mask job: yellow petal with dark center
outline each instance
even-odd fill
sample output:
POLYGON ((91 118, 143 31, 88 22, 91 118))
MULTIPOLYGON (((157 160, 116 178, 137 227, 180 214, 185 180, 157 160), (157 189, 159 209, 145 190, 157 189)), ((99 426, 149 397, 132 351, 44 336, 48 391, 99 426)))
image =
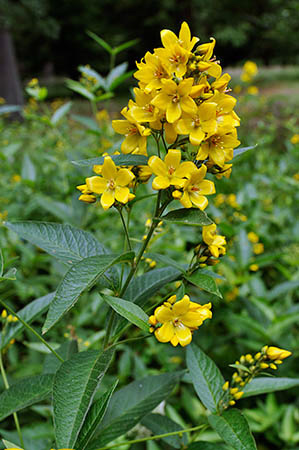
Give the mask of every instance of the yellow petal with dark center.
POLYGON ((176 316, 182 315, 186 314, 189 308, 190 300, 188 296, 184 296, 183 299, 177 302, 173 305, 173 314, 176 316))
POLYGON ((126 169, 120 169, 117 174, 116 179, 116 184, 123 187, 128 185, 135 177, 133 173, 130 170, 126 169))
POLYGON ((155 316, 158 322, 163 323, 170 321, 173 319, 173 314, 171 309, 163 305, 162 305, 155 310, 155 316))
POLYGON ((170 186, 170 182, 169 178, 161 176, 157 176, 159 177, 155 177, 152 183, 152 188, 156 190, 166 189, 170 186))
POLYGON ((160 176, 167 176, 168 174, 168 170, 166 165, 164 161, 162 161, 159 157, 155 156, 153 156, 149 158, 148 165, 154 174, 160 176))
POLYGON ((129 194, 130 194, 129 188, 125 187, 123 187, 117 186, 115 190, 115 199, 120 202, 124 204, 128 202, 129 198, 129 194))
POLYGON ((170 149, 164 159, 164 161, 168 169, 170 168, 175 169, 179 166, 181 159, 181 151, 177 149, 170 149))
POLYGON ((192 335, 190 329, 181 323, 182 324, 180 324, 174 328, 175 334, 179 341, 180 345, 184 347, 190 343, 192 339, 192 335))
POLYGON ((88 191, 93 192, 99 194, 101 194, 106 190, 107 186, 107 180, 106 180, 103 178, 97 176, 93 176, 86 179, 86 184, 88 191))
POLYGON ((115 180, 117 174, 117 170, 115 164, 112 159, 111 157, 107 156, 106 158, 105 156, 104 162, 102 168, 101 174, 106 180, 110 180, 111 179, 115 180))
POLYGON ((114 191, 108 190, 107 190, 102 194, 101 199, 101 204, 104 210, 106 210, 110 208, 114 203, 115 199, 114 195, 114 191))
POLYGON ((163 343, 168 342, 172 339, 175 333, 174 327, 172 323, 173 322, 167 322, 163 324, 161 328, 159 328, 155 331, 155 335, 158 341, 163 343))

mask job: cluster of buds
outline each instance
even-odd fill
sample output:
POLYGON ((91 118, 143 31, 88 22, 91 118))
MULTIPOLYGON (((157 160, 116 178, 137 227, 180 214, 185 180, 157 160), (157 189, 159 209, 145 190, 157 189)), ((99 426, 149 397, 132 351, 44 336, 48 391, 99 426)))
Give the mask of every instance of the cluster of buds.
POLYGON ((202 232, 203 242, 196 247, 195 246, 194 252, 196 257, 197 265, 200 267, 211 266, 217 264, 219 261, 219 257, 225 255, 226 251, 226 241, 225 237, 216 233, 216 224, 212 224, 207 226, 203 226, 202 232))
POLYGON ((3 309, 1 315, 1 319, 8 323, 17 322, 18 320, 19 319, 15 316, 11 314, 8 314, 6 310, 7 309, 3 309))
POLYGON ((276 370, 278 365, 282 364, 283 360, 291 355, 291 352, 274 346, 264 346, 260 351, 254 355, 250 354, 243 355, 234 364, 230 365, 238 370, 233 373, 231 381, 226 381, 223 386, 224 395, 220 406, 224 409, 235 404, 244 394, 243 389, 251 380, 263 371, 267 369, 271 369, 276 370))

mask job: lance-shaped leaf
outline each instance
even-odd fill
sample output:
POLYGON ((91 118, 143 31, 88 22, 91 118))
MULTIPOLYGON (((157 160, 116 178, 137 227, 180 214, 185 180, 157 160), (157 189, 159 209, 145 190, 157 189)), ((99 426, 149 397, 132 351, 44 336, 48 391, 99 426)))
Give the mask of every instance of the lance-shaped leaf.
POLYGON ((208 416, 208 420, 211 425, 218 433, 226 443, 230 445, 236 450, 256 450, 257 448, 253 437, 250 430, 248 423, 246 419, 241 412, 237 409, 230 409, 223 412, 222 416, 216 415, 212 415, 208 416))
POLYGON ((101 295, 107 303, 119 314, 130 322, 134 324, 140 328, 145 331, 149 331, 149 324, 148 320, 149 318, 147 314, 137 305, 131 302, 124 300, 120 298, 106 295, 101 295))
POLYGON ((52 125, 56 125, 69 111, 71 107, 72 103, 71 101, 65 103, 56 110, 53 114, 51 118, 51 121, 52 125))
POLYGON ((17 222, 5 222, 5 226, 16 233, 22 238, 39 247, 51 255, 59 259, 69 265, 88 257, 107 253, 105 247, 97 241, 92 234, 69 225, 65 225, 47 222, 25 221, 17 222))
MULTIPOLYGON (((142 419, 141 424, 153 432, 154 435, 159 435, 173 432, 177 431, 182 430, 182 426, 172 420, 166 416, 159 414, 149 414, 142 419)), ((182 435, 177 434, 172 436, 162 438, 162 440, 172 447, 180 449, 185 447, 187 443, 187 437, 185 433, 180 434, 182 435)))
POLYGON ((222 387, 225 381, 220 371, 216 365, 196 344, 193 343, 187 347, 187 366, 190 372, 190 376, 196 392, 203 404, 212 412, 216 412, 218 403, 223 393, 222 387))
POLYGON ((289 378, 285 377, 277 378, 264 377, 260 377, 252 380, 248 385, 243 389, 244 393, 243 397, 248 397, 276 391, 285 390, 290 388, 299 386, 299 378, 289 378))
POLYGON ((150 412, 163 400, 171 393, 181 374, 179 373, 166 373, 158 376, 152 376, 139 380, 133 382, 116 392, 112 397, 104 417, 97 431, 97 437, 89 444, 88 449, 93 450, 97 449, 105 445, 109 442, 122 435, 132 428, 146 415, 150 412))
POLYGON ((222 294, 219 290, 215 280, 212 276, 202 273, 198 271, 189 276, 184 276, 185 279, 191 283, 206 291, 219 297, 222 298, 222 294))
POLYGON ((53 380, 53 375, 46 374, 26 378, 14 384, 8 389, 2 392, 0 396, 0 421, 4 419, 15 412, 16 412, 36 403, 42 401, 49 396, 52 390, 53 380))
POLYGON ((176 261, 165 255, 160 254, 156 253, 147 253, 146 255, 147 257, 159 262, 163 263, 163 264, 176 269, 183 273, 185 273, 185 271, 186 267, 176 261))
POLYGON ((22 448, 11 442, 4 439, 3 438, 3 443, 5 446, 5 448, 9 450, 14 449, 18 449, 23 450, 22 448))
POLYGON ((75 444, 75 447, 81 450, 85 450, 86 446, 94 434, 103 417, 105 413, 109 403, 112 395, 118 383, 118 379, 113 385, 106 393, 101 396, 101 398, 94 403, 89 410, 79 435, 75 444))
MULTIPOLYGON (((74 354, 78 352, 78 345, 77 340, 68 340, 62 344, 56 351, 61 357, 64 361, 65 361, 71 358, 74 354)), ((44 361, 43 373, 53 373, 53 374, 58 370, 62 363, 53 353, 47 355, 44 361)))
POLYGON ((73 448, 90 407, 97 388, 111 362, 113 350, 111 349, 101 353, 94 351, 88 351, 77 354, 69 360, 63 363, 57 372, 54 379, 53 390, 54 423, 56 443, 58 448, 73 448))
POLYGON ((234 159, 238 156, 239 156, 244 153, 248 151, 249 150, 253 149, 257 147, 257 144, 253 146, 243 147, 235 149, 234 148, 233 155, 233 159, 234 159))
POLYGON ((54 298, 50 306, 46 320, 43 329, 43 333, 47 332, 53 325, 57 323, 60 319, 76 302, 80 296, 84 292, 90 289, 109 268, 118 263, 128 261, 134 258, 134 252, 128 252, 121 255, 102 255, 86 258, 73 265, 72 265, 59 285, 54 298))
MULTIPOLYGON (((33 301, 19 311, 18 310, 18 314, 25 322, 29 324, 33 322, 38 316, 42 314, 47 310, 50 303, 54 297, 54 293, 51 293, 33 301)), ((20 321, 10 323, 5 333, 5 334, 0 335, 0 350, 4 347, 9 344, 10 340, 15 338, 21 334, 25 327, 20 321)))
POLYGON ((161 217, 161 220, 170 222, 183 225, 197 226, 208 225, 213 224, 212 220, 208 217, 206 213, 197 208, 181 208, 176 210, 172 211, 161 217))
MULTIPOLYGON (((147 165, 148 159, 148 157, 141 155, 126 154, 123 154, 119 155, 111 155, 111 157, 114 162, 117 166, 147 165)), ((104 162, 104 157, 99 157, 97 158, 88 159, 84 160, 73 161, 71 162, 75 165, 82 166, 91 166, 97 164, 103 164, 104 162)))

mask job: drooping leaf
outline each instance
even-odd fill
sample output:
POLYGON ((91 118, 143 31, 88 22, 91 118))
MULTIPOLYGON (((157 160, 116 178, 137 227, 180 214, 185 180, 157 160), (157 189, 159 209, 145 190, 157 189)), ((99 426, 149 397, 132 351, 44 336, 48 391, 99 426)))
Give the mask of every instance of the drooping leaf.
POLYGON ((212 220, 208 217, 206 213, 197 208, 181 208, 176 210, 172 211, 161 217, 161 220, 170 222, 183 225, 197 226, 208 225, 213 224, 212 220))
POLYGON ((51 255, 59 259, 69 265, 88 257, 107 253, 105 247, 90 233, 69 225, 65 225, 48 222, 26 221, 19 221, 17 222, 5 222, 5 226, 19 235, 20 237, 41 248, 51 255))
MULTIPOLYGON (((74 354, 78 352, 78 345, 77 340, 71 340, 64 342, 56 351, 62 358, 65 361, 69 360, 74 354)), ((53 374, 58 370, 62 363, 63 362, 59 361, 57 357, 51 353, 51 354, 47 355, 44 361, 43 373, 53 373, 53 374)))
POLYGON ((14 384, 8 389, 4 391, 0 394, 0 421, 12 414, 33 404, 44 400, 51 394, 53 382, 53 375, 49 374, 39 375, 26 378, 14 384))
POLYGON ((148 315, 137 305, 129 301, 124 300, 120 298, 107 295, 101 295, 107 303, 119 314, 130 322, 134 324, 140 328, 145 331, 149 331, 148 315))
POLYGON ((150 412, 163 400, 170 394, 180 377, 180 373, 166 373, 161 375, 148 377, 140 380, 136 380, 113 394, 105 415, 98 429, 96 438, 89 444, 88 449, 93 450, 100 448, 128 431, 132 428, 146 415, 150 412))
POLYGON ((106 411, 112 395, 119 381, 116 381, 110 389, 106 393, 102 395, 100 399, 95 402, 91 407, 87 415, 76 442, 75 447, 81 450, 84 450, 86 446, 94 434, 104 415, 106 411))
POLYGON ((243 388, 244 393, 243 397, 248 397, 262 394, 277 391, 284 390, 299 386, 299 378, 293 378, 281 377, 279 378, 261 377, 259 378, 253 379, 250 383, 246 385, 244 389, 243 388))
MULTIPOLYGON (((38 316, 42 314, 47 310, 50 303, 54 297, 54 292, 40 298, 33 301, 19 311, 18 310, 18 314, 25 322, 29 324, 33 322, 38 316)), ((0 349, 1 349, 8 345, 10 341, 20 335, 25 328, 23 324, 19 321, 9 324, 5 334, 0 333, 0 349)))
POLYGON ((190 372, 190 375, 193 385, 198 396, 204 405, 212 412, 216 412, 218 403, 222 396, 223 392, 222 387, 225 381, 220 371, 216 365, 196 344, 193 343, 187 347, 187 366, 190 372))
POLYGON ((231 445, 235 450, 256 450, 257 448, 253 437, 246 419, 242 413, 237 409, 230 409, 223 412, 222 416, 211 414, 208 418, 210 424, 217 432, 227 444, 231 445))
POLYGON ((83 293, 91 288, 109 268, 118 263, 125 262, 133 259, 135 255, 134 252, 128 252, 121 255, 99 255, 86 258, 71 266, 58 287, 53 300, 51 303, 43 329, 43 333, 45 333, 58 322, 63 315, 72 308, 78 299, 83 293))
POLYGON ((97 388, 111 362, 113 351, 111 349, 101 353, 93 351, 80 352, 67 361, 62 364, 55 376, 53 386, 53 395, 54 423, 56 443, 58 448, 73 448, 90 407, 97 388))
POLYGON ((202 289, 219 297, 222 298, 222 295, 218 288, 215 278, 201 272, 202 271, 198 271, 189 276, 183 276, 186 280, 202 289))
MULTIPOLYGON (((172 420, 168 417, 160 414, 150 414, 141 419, 141 424, 153 432, 154 435, 159 435, 173 432, 181 430, 182 426, 172 420)), ((174 448, 182 449, 187 443, 187 437, 185 433, 182 433, 182 435, 175 435, 163 438, 161 439, 169 445, 174 448)))
POLYGON ((53 114, 51 118, 51 121, 52 125, 56 125, 69 111, 72 105, 72 102, 70 101, 65 103, 56 110, 53 114))
MULTIPOLYGON (((143 165, 147 165, 148 159, 148 157, 141 155, 126 154, 123 154, 119 155, 111 155, 111 157, 114 162, 117 166, 128 166, 143 165)), ((75 165, 82 166, 92 166, 96 164, 100 164, 99 165, 104 163, 104 157, 100 157, 96 158, 89 159, 83 160, 73 161, 71 162, 75 165)))
POLYGON ((257 147, 257 144, 253 146, 243 147, 235 149, 234 148, 233 155, 233 159, 248 151, 257 147))

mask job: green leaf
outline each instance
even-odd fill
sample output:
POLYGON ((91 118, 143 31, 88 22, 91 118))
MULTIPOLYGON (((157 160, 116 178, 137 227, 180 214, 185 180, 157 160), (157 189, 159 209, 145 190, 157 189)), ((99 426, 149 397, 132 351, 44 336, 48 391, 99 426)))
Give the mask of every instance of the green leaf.
POLYGON ((285 390, 294 387, 299 386, 299 378, 288 378, 284 377, 278 378, 261 377, 259 378, 253 379, 250 383, 246 385, 243 390, 244 392, 243 398, 262 394, 276 391, 285 390))
POLYGON ((253 149, 257 147, 257 143, 256 145, 252 146, 237 148, 239 149, 234 149, 233 154, 233 159, 248 151, 249 150, 253 149))
POLYGON ((242 265, 240 266, 244 267, 249 263, 252 253, 250 242, 249 242, 246 231, 243 228, 239 233, 237 238, 237 242, 238 262, 242 265))
POLYGON ((12 280, 10 281, 16 280, 16 276, 17 270, 16 268, 10 268, 6 273, 1 276, 0 277, 0 282, 3 281, 12 280))
POLYGON ((233 448, 230 446, 228 447, 227 445, 219 443, 220 442, 215 443, 206 441, 200 441, 198 442, 194 442, 187 447, 187 450, 230 450, 233 448))
POLYGON ((1 105, 0 108, 0 115, 8 114, 11 113, 18 112, 22 110, 22 107, 18 105, 1 105))
POLYGON ((96 79, 97 82, 94 87, 94 90, 101 86, 102 87, 106 90, 107 86, 106 87, 106 82, 105 78, 101 76, 98 72, 93 69, 90 68, 82 65, 81 64, 78 68, 80 72, 86 75, 95 79, 96 79))
POLYGON ((73 307, 81 295, 92 287, 109 268, 116 264, 132 260, 135 256, 134 252, 128 252, 121 255, 98 255, 89 257, 82 260, 71 266, 58 287, 54 298, 51 303, 43 329, 43 333, 45 333, 57 323, 65 313, 73 307))
POLYGON ((110 54, 114 53, 113 52, 113 48, 105 41, 100 37, 94 33, 88 30, 86 32, 89 37, 90 37, 101 46, 110 54))
MULTIPOLYGON (((74 354, 78 352, 78 345, 77 340, 71 340, 64 342, 56 351, 62 358, 65 361, 69 360, 74 354)), ((56 373, 62 363, 63 362, 59 361, 57 357, 51 353, 51 354, 47 355, 44 361, 43 373, 56 373)))
POLYGON ((212 412, 216 412, 218 403, 223 394, 222 387, 225 381, 220 371, 216 365, 196 344, 193 343, 187 347, 187 366, 190 372, 190 375, 196 392, 202 403, 212 412))
POLYGON ((23 180, 28 180, 34 182, 36 179, 36 170, 34 165, 31 159, 27 153, 25 153, 23 159, 21 174, 21 176, 23 180))
POLYGON ((149 318, 147 314, 137 305, 131 302, 124 300, 120 298, 106 295, 102 295, 103 299, 119 314, 130 322, 134 324, 140 328, 145 331, 149 331, 149 324, 148 320, 149 318))
POLYGON ((94 101, 95 95, 91 92, 79 82, 71 79, 66 79, 65 83, 68 88, 73 91, 76 92, 85 98, 86 98, 91 101, 94 101))
POLYGON ((236 450, 256 450, 257 448, 254 439, 252 435, 247 421, 242 413, 237 409, 230 409, 223 412, 221 416, 216 415, 212 415, 208 416, 208 420, 211 425, 218 433, 226 443, 230 445, 236 450))
POLYGON ((88 450, 92 450, 100 448, 128 431, 132 428, 146 415, 150 412, 170 394, 175 386, 180 377, 180 373, 167 373, 157 376, 151 376, 133 382, 116 392, 112 397, 103 420, 98 429, 98 436, 89 445, 88 450))
POLYGON ((299 286, 299 280, 294 280, 292 281, 288 281, 281 283, 277 285, 266 294, 266 295, 269 300, 273 300, 279 297, 280 296, 285 294, 290 291, 298 288, 299 286))
POLYGON ((206 291, 219 297, 222 298, 222 295, 218 288, 217 284, 214 278, 206 274, 204 274, 199 271, 196 272, 192 274, 193 275, 187 276, 185 274, 184 278, 191 283, 206 291))
MULTIPOLYGON (((159 414, 149 414, 142 419, 141 424, 153 432, 154 435, 158 435, 178 431, 183 427, 166 416, 159 414)), ((186 433, 182 433, 182 435, 175 435, 163 438, 161 439, 172 447, 180 449, 184 447, 187 443, 187 438, 186 433)))
POLYGON ((3 444, 5 445, 6 449, 11 450, 12 448, 17 449, 23 450, 23 449, 15 444, 3 439, 3 444))
POLYGON ((19 222, 5 222, 5 226, 16 233, 22 238, 39 247, 51 255, 61 260, 68 265, 76 263, 85 258, 106 253, 105 247, 97 241, 97 240, 92 234, 69 225, 65 225, 47 222, 23 221, 19 222))
POLYGON ((197 208, 181 208, 176 210, 172 211, 161 217, 161 220, 183 225, 200 226, 205 225, 209 225, 213 223, 211 219, 207 215, 205 212, 197 208))
POLYGON ((127 61, 118 65, 111 70, 107 76, 106 79, 107 88, 110 90, 111 90, 111 86, 114 80, 115 80, 121 76, 126 72, 128 65, 127 61))
POLYGON ((71 117, 71 119, 79 123, 84 126, 89 130, 91 130, 99 133, 100 135, 100 129, 96 121, 89 117, 81 116, 83 115, 72 114, 71 117))
POLYGON ((45 375, 39 375, 26 378, 12 385, 9 389, 2 392, 0 396, 0 421, 12 414, 33 404, 42 401, 48 397, 52 391, 53 379, 53 375, 47 374, 45 375))
POLYGON ((56 110, 53 114, 51 118, 51 121, 52 125, 56 125, 69 111, 71 107, 72 103, 71 101, 65 103, 56 110))
POLYGON ((98 386, 111 362, 114 351, 110 349, 102 353, 98 351, 89 351, 78 353, 69 360, 63 363, 55 375, 53 386, 53 399, 54 421, 55 435, 57 447, 73 448, 91 404, 94 395, 98 386))
POLYGON ((229 364, 229 367, 236 368, 236 369, 240 369, 248 373, 251 373, 249 369, 245 366, 242 364, 229 364))
POLYGON ((110 90, 112 91, 127 79, 130 78, 131 78, 135 71, 133 70, 128 72, 127 72, 114 79, 110 86, 110 90))
POLYGON ((119 46, 113 48, 113 53, 116 55, 122 51, 137 44, 137 43, 141 40, 137 38, 137 39, 130 40, 124 43, 119 45, 119 46))
MULTIPOLYGON (((147 165, 148 159, 149 158, 143 155, 122 154, 120 155, 111 155, 111 157, 114 162, 117 166, 126 166, 143 165, 147 165)), ((103 164, 104 162, 104 157, 99 157, 97 158, 88 159, 84 160, 73 161, 71 162, 75 165, 82 166, 92 166, 96 164, 103 164)))
MULTIPOLYGON (((23 308, 18 311, 18 315, 28 324, 32 323, 38 316, 42 314, 47 310, 49 305, 54 297, 54 292, 33 301, 23 308)), ((5 334, 0 333, 0 349, 4 348, 9 344, 10 340, 15 338, 19 336, 25 328, 23 324, 19 321, 10 324, 6 330, 5 334)))
POLYGON ((113 385, 103 396, 92 405, 87 415, 76 442, 75 447, 81 450, 85 450, 86 446, 94 434, 104 415, 111 399, 111 397, 118 383, 118 379, 113 385))
POLYGON ((174 268, 178 270, 182 273, 185 273, 185 267, 180 264, 176 261, 165 255, 160 254, 156 253, 146 253, 146 257, 153 259, 155 261, 161 262, 162 263, 166 265, 174 268))
POLYGON ((4 269, 4 265, 3 254, 1 248, 0 249, 0 277, 2 277, 4 269))

